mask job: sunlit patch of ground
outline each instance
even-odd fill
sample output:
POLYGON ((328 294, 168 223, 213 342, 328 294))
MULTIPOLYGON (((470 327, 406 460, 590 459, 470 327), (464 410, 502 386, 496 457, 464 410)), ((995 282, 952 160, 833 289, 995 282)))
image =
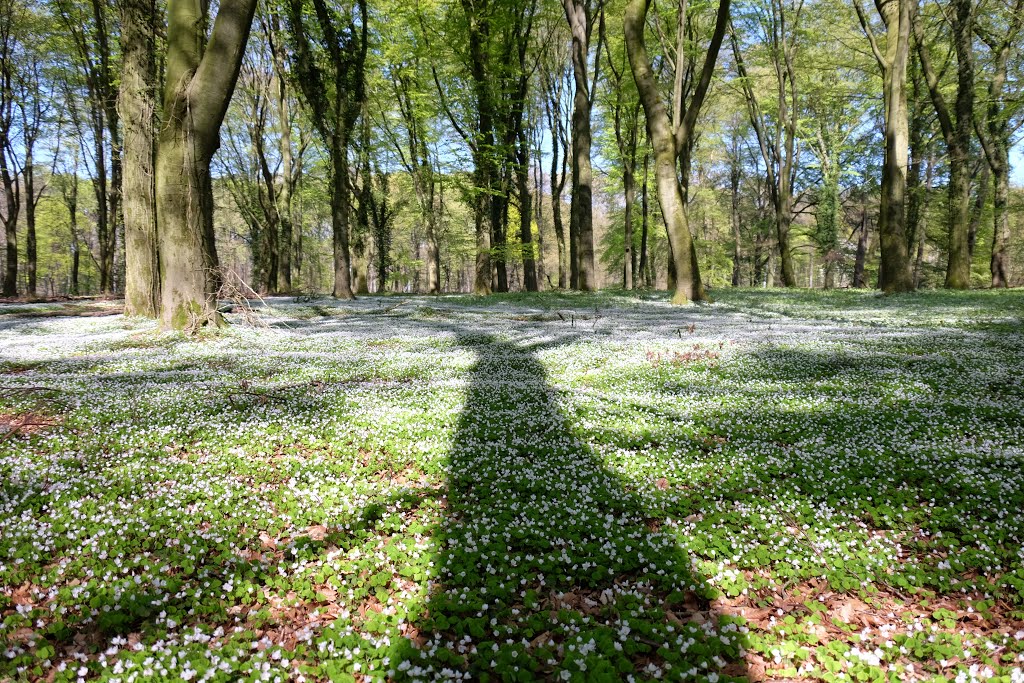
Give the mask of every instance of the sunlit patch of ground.
POLYGON ((811 293, 749 290, 716 293, 716 304, 674 309, 658 295, 513 295, 501 297, 367 297, 355 302, 270 300, 257 311, 264 324, 186 338, 116 314, 116 303, 0 308, 0 679, 233 680, 984 680, 1024 683, 1024 292, 936 293, 884 298, 862 292, 811 293))

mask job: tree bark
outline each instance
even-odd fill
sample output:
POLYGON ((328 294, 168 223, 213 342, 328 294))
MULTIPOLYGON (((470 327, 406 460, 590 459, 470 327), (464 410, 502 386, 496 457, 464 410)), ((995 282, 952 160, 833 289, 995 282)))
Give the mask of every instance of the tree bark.
POLYGON ((647 120, 647 130, 653 149, 658 196, 666 226, 676 277, 676 284, 671 301, 678 304, 707 299, 700 275, 696 251, 689 225, 683 190, 676 169, 679 148, 691 139, 699 110, 707 91, 728 22, 730 0, 720 0, 714 33, 707 52, 699 81, 681 126, 674 131, 652 70, 644 39, 644 31, 650 0, 629 0, 623 22, 627 54, 647 120))
POLYGON ((921 213, 921 223, 917 230, 916 255, 913 270, 914 285, 915 289, 921 286, 923 271, 923 262, 927 233, 926 229, 929 203, 931 198, 932 184, 934 172, 934 159, 930 151, 926 160, 924 187, 922 192, 921 213))
POLYGON ((523 286, 527 292, 539 292, 537 274, 537 256, 534 251, 532 235, 532 199, 529 184, 530 158, 528 140, 525 129, 519 128, 516 167, 517 184, 518 188, 520 225, 519 230, 522 247, 523 269, 523 286))
POLYGON ((928 47, 925 43, 921 21, 915 16, 913 23, 914 35, 920 62, 948 152, 949 168, 948 261, 945 282, 946 287, 952 289, 965 289, 971 286, 971 262, 968 241, 970 219, 971 181, 970 175, 971 145, 974 121, 974 59, 973 54, 974 10, 972 0, 951 0, 950 14, 953 31, 953 42, 957 64, 957 85, 953 113, 949 108, 939 82, 939 77, 932 65, 928 47))
POLYGON ((0 25, 0 182, 3 191, 2 216, 6 244, 5 267, 2 290, 2 296, 16 296, 18 264, 17 226, 20 209, 20 183, 14 161, 8 157, 13 148, 14 126, 13 112, 15 103, 13 55, 14 49, 14 39, 11 33, 12 17, 15 4, 5 2, 0 8, 3 13, 0 17, 3 21, 0 25))
POLYGON ((280 188, 277 195, 279 219, 279 247, 278 290, 287 293, 292 291, 292 253, 294 240, 292 218, 292 197, 297 175, 292 150, 292 127, 291 106, 287 84, 288 74, 280 20, 278 14, 272 14, 270 28, 271 48, 276 79, 279 133, 279 147, 281 170, 280 188))
POLYGON ((119 0, 121 23, 122 74, 117 108, 123 127, 123 206, 125 233, 125 315, 155 318, 159 315, 160 293, 160 274, 154 184, 156 93, 155 33, 158 17, 154 0, 119 0))
POLYGON ((914 287, 910 264, 905 222, 909 137, 909 120, 906 89, 907 71, 911 25, 915 11, 911 0, 885 0, 876 4, 886 27, 887 40, 884 54, 879 49, 867 20, 857 1, 856 8, 863 28, 868 37, 883 75, 885 115, 885 151, 882 175, 879 229, 881 248, 881 265, 879 275, 879 287, 886 293, 911 291, 914 287))
POLYGON ((771 7, 773 32, 767 35, 776 85, 775 133, 768 131, 769 119, 764 116, 743 60, 736 31, 731 32, 732 45, 738 73, 742 80, 742 88, 749 115, 765 165, 768 178, 768 187, 774 211, 775 236, 780 259, 782 280, 785 287, 796 287, 796 278, 790 241, 790 232, 793 220, 793 179, 796 162, 796 140, 799 114, 797 96, 797 82, 794 64, 796 42, 801 33, 798 25, 800 14, 799 8, 793 26, 789 26, 790 38, 786 32, 786 10, 780 0, 772 0, 771 7))
POLYGON ((976 131, 992 175, 993 189, 993 238, 990 262, 990 283, 993 288, 1009 288, 1008 248, 1010 239, 1009 205, 1010 139, 1011 131, 1005 91, 1009 63, 1013 54, 1020 54, 1019 37, 1024 25, 1024 0, 1016 0, 1010 10, 1010 18, 1002 35, 998 39, 985 33, 979 32, 983 41, 987 44, 994 58, 984 123, 976 123, 976 131))
POLYGON ((572 36, 571 59, 575 84, 571 130, 573 179, 570 209, 570 287, 584 291, 593 291, 596 287, 596 274, 594 258, 593 217, 593 179, 591 159, 591 113, 593 96, 588 69, 588 60, 593 21, 589 0, 563 0, 563 6, 572 36))
POLYGON ((649 231, 649 207, 648 196, 650 155, 645 153, 643 159, 643 181, 641 187, 641 211, 642 215, 641 226, 640 254, 639 258, 638 271, 644 287, 649 288, 653 287, 654 279, 650 269, 648 253, 649 231))
POLYGON ((858 238, 853 277, 853 288, 867 288, 865 268, 868 248, 869 228, 869 224, 866 206, 862 206, 862 214, 858 238))
POLYGON ((256 0, 225 0, 221 3, 208 45, 205 36, 206 6, 199 0, 169 0, 164 110, 166 119, 159 137, 156 166, 156 203, 162 273, 161 304, 161 321, 164 328, 183 329, 218 321, 216 306, 215 248, 212 242, 212 188, 209 162, 219 143, 219 129, 234 89, 251 26, 256 0))
POLYGON ((985 160, 981 159, 980 177, 976 174, 972 174, 977 180, 977 185, 971 210, 968 237, 968 253, 973 261, 978 232, 980 228, 985 209, 991 190, 991 167, 985 160))
POLYGON ((733 267, 731 281, 732 287, 739 287, 741 283, 743 253, 742 252, 742 242, 740 216, 740 201, 739 190, 742 171, 739 155, 739 140, 734 131, 730 153, 730 216, 733 240, 733 267))

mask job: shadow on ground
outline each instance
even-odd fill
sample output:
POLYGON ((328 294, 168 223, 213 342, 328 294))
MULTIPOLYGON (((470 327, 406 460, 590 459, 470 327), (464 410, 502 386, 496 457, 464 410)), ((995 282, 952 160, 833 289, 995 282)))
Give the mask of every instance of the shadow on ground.
POLYGON ((645 508, 642 496, 611 470, 574 433, 535 353, 544 346, 501 341, 489 335, 460 335, 458 342, 476 353, 463 411, 451 447, 446 516, 435 533, 437 573, 427 602, 427 615, 391 657, 397 678, 422 679, 445 675, 435 668, 442 662, 479 680, 621 680, 632 674, 640 678, 704 674, 745 677, 738 627, 711 611, 705 579, 696 573, 693 561, 661 529, 666 522, 645 508))

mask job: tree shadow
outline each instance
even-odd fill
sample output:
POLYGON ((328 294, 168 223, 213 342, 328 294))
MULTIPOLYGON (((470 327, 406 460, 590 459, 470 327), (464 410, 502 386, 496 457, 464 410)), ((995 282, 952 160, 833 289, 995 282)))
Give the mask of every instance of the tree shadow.
POLYGON ((537 353, 554 342, 526 345, 483 334, 462 332, 457 343, 477 354, 449 457, 447 508, 435 534, 435 571, 423 617, 391 653, 392 674, 399 679, 430 679, 461 671, 478 680, 623 680, 704 675, 745 678, 743 657, 745 630, 732 618, 714 613, 709 598, 713 591, 675 539, 678 523, 658 515, 637 485, 606 466, 567 419, 537 353))

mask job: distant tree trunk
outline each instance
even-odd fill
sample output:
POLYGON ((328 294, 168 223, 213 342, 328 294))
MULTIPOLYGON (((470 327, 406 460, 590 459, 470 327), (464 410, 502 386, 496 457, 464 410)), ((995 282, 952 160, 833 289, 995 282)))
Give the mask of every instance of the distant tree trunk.
POLYGON ((915 289, 921 286, 923 271, 923 261, 927 235, 926 229, 928 210, 931 194, 934 170, 934 163, 933 154, 929 152, 926 163, 924 187, 922 191, 921 214, 921 223, 916 231, 917 235, 916 253, 913 271, 914 285, 915 289))
POLYGON ((650 271, 648 254, 649 234, 649 204, 648 200, 649 168, 650 155, 645 153, 643 159, 643 181, 641 187, 641 211, 642 215, 640 249, 638 269, 645 288, 653 288, 654 280, 650 271))
POLYGON ((973 45, 974 23, 974 2, 970 0, 951 0, 949 13, 953 31, 953 42, 957 64, 957 85, 953 112, 951 113, 941 88, 938 75, 931 63, 928 46, 925 41, 920 19, 914 19, 914 36, 921 65, 947 148, 949 161, 949 207, 948 240, 949 255, 945 283, 945 287, 953 289, 965 289, 971 286, 971 261, 968 242, 970 218, 971 181, 970 174, 971 145, 973 136, 975 87, 973 45))
POLYGON ((356 6, 347 16, 348 24, 339 22, 339 14, 323 0, 313 0, 313 12, 309 13, 301 0, 291 0, 287 4, 289 33, 292 39, 296 77, 310 111, 312 122, 329 154, 331 167, 331 194, 332 244, 334 251, 334 297, 352 300, 351 255, 349 251, 350 205, 348 150, 349 137, 365 102, 365 63, 367 51, 368 20, 366 0, 356 0, 356 6))
POLYGON ((15 174, 11 173, 8 165, 5 151, 0 149, 0 178, 2 178, 4 197, 4 213, 3 217, 6 245, 5 271, 2 292, 3 296, 16 296, 17 290, 18 255, 17 238, 17 227, 20 204, 20 184, 15 174))
POLYGON ((984 211, 991 191, 991 167, 983 158, 981 162, 980 177, 972 173, 978 180, 971 212, 968 235, 968 253, 973 261, 978 232, 984 215, 984 211))
POLYGON ((990 262, 991 286, 995 288, 1004 288, 1009 286, 1008 248, 1010 239, 1009 204, 1009 186, 1011 133, 1006 92, 1008 65, 1014 55, 1020 55, 1020 35, 1024 25, 1024 0, 1015 0, 1002 34, 994 37, 987 32, 979 32, 981 39, 986 43, 994 58, 991 80, 989 84, 985 118, 983 123, 976 122, 976 131, 992 176, 993 186, 993 238, 990 262))
POLYGON ((741 283, 742 259, 743 261, 740 216, 740 204, 739 189, 742 172, 739 156, 738 139, 734 134, 732 153, 730 157, 730 213, 733 241, 733 266, 731 282, 732 287, 739 287, 741 283))
POLYGON ((569 274, 569 263, 571 256, 567 248, 565 230, 563 223, 561 209, 561 195, 567 178, 568 146, 562 145, 560 154, 560 143, 564 140, 561 119, 561 85, 557 82, 550 85, 551 91, 546 102, 546 110, 552 142, 551 168, 549 176, 553 228, 555 233, 558 255, 558 288, 565 290, 570 283, 569 274))
POLYGON ((279 147, 281 171, 280 188, 277 195, 279 220, 279 250, 278 289, 283 292, 292 292, 292 254, 294 238, 292 220, 292 197, 296 176, 292 146, 292 125, 291 108, 287 83, 288 75, 280 20, 277 14, 272 14, 270 27, 271 47, 276 77, 279 133, 279 147))
POLYGON ((799 28, 800 11, 787 25, 786 9, 781 1, 773 0, 771 4, 770 32, 766 28, 766 42, 776 76, 775 111, 773 118, 763 115, 753 83, 747 72, 735 31, 731 32, 732 46, 738 72, 742 80, 742 88, 749 116, 766 169, 769 193, 774 212, 775 238, 781 263, 781 274, 784 287, 796 287, 796 280, 790 236, 794 216, 793 179, 795 166, 798 162, 796 144, 799 114, 795 65, 795 52, 798 39, 802 34, 799 28), (768 128, 774 119, 774 133, 768 128))
MULTIPOLYGON (((588 71, 590 40, 594 21, 589 0, 563 0, 563 6, 572 36, 571 58, 575 83, 572 120, 572 161, 573 179, 570 212, 570 231, 571 288, 590 291, 596 288, 596 274, 594 256, 591 144, 591 110, 593 102, 593 88, 588 71)), ((598 51, 598 60, 600 55, 600 45, 598 51)))
POLYGON ((69 289, 69 295, 79 296, 80 245, 77 216, 78 202, 78 183, 77 170, 79 157, 76 150, 71 167, 73 169, 71 174, 66 173, 59 177, 59 184, 64 203, 68 211, 69 240, 70 244, 71 266, 69 289))
POLYGON ((37 291, 37 246, 36 223, 36 204, 34 162, 31 147, 25 152, 25 165, 22 173, 24 181, 25 194, 26 254, 25 272, 26 276, 26 296, 35 298, 37 291))
POLYGON ((692 138, 700 108, 709 87, 720 47, 727 28, 730 0, 720 0, 715 28, 698 82, 685 116, 678 129, 674 131, 652 70, 644 39, 644 32, 650 0, 629 0, 623 22, 627 54, 647 120, 647 132, 653 148, 659 200, 666 225, 676 278, 676 285, 671 301, 677 304, 707 299, 700 275, 695 246, 689 226, 683 190, 676 168, 680 148, 684 148, 692 138))
MULTIPOLYGON (((538 285, 538 290, 543 289, 547 274, 544 259, 544 235, 543 196, 540 159, 533 164, 534 188, 534 201, 532 202, 535 220, 537 225, 536 276, 538 285)), ((531 127, 535 149, 539 149, 541 132, 538 124, 535 121, 531 127)))
POLYGON ((877 5, 887 30, 885 52, 881 52, 859 2, 855 3, 857 12, 883 75, 885 112, 885 153, 882 176, 879 228, 881 247, 881 265, 879 275, 879 287, 886 293, 912 291, 913 281, 910 266, 905 220, 909 138, 909 122, 906 90, 907 68, 911 27, 915 7, 911 0, 891 0, 877 5))
POLYGON ((853 286, 856 288, 867 288, 865 268, 868 249, 869 227, 867 208, 863 206, 856 253, 853 280, 853 286))
POLYGON ((520 229, 519 230, 522 247, 523 269, 523 285, 525 290, 529 292, 539 292, 537 276, 536 257, 534 251, 532 235, 532 200, 529 184, 530 158, 528 140, 525 129, 519 128, 516 165, 517 191, 519 198, 520 229))
MULTIPOLYGON (((921 228, 923 199, 922 170, 923 162, 926 155, 924 135, 927 123, 923 104, 921 100, 922 77, 920 73, 919 60, 908 60, 910 65, 910 80, 912 91, 909 106, 910 111, 909 122, 909 146, 910 158, 908 166, 907 187, 906 235, 908 247, 908 255, 912 253, 918 241, 918 233, 921 228)), ((914 289, 919 285, 915 272, 914 277, 914 289)))
POLYGON ((251 27, 256 0, 222 0, 207 46, 206 35, 207 6, 199 0, 169 0, 164 104, 165 120, 159 136, 156 166, 157 215, 163 283, 161 290, 161 320, 164 327, 178 329, 217 321, 213 269, 217 266, 212 238, 212 187, 209 162, 219 143, 219 130, 235 85, 251 27))
MULTIPOLYGON (((491 86, 487 77, 485 47, 490 34, 490 23, 487 17, 479 15, 471 0, 461 0, 469 25, 469 39, 470 69, 476 103, 477 129, 472 151, 474 159, 474 227, 476 239, 476 259, 473 292, 479 295, 490 294, 492 289, 492 275, 491 246, 500 221, 496 215, 494 198, 490 194, 490 190, 495 186, 497 173, 494 167, 493 151, 495 146, 493 105, 490 94, 491 86)), ((504 255, 499 255, 498 262, 502 261, 504 255)))
POLYGON ((119 0, 121 22, 122 72, 117 110, 123 126, 123 205, 125 232, 125 315, 155 318, 159 315, 160 293, 160 270, 156 218, 154 172, 155 152, 154 129, 156 110, 156 89, 155 34, 158 18, 155 0, 119 0))
POLYGON ((332 242, 334 258, 334 283, 333 296, 342 299, 353 299, 351 253, 349 247, 349 234, 351 222, 348 152, 348 142, 344 135, 336 133, 332 138, 331 159, 331 196, 332 242))
POLYGON ((1009 288, 1009 279, 1008 248, 1010 240, 1009 203, 1009 146, 1001 143, 995 153, 999 155, 999 160, 993 169, 994 187, 993 216, 993 242, 990 262, 991 284, 993 288, 1009 288))

